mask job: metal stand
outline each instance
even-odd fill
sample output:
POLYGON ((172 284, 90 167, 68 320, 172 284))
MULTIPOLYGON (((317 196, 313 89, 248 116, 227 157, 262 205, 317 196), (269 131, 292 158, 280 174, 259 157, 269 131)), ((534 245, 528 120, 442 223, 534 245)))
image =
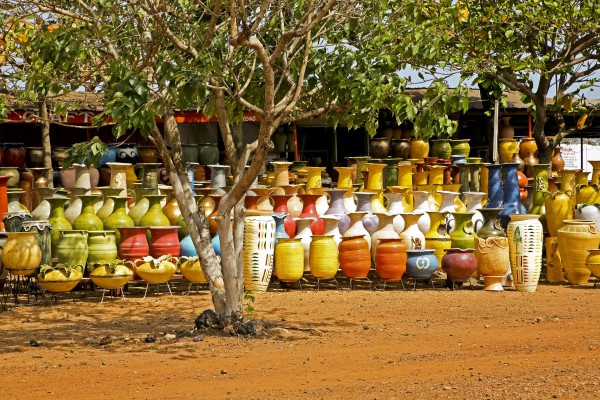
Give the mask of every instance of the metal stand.
POLYGON ((447 279, 447 285, 453 292, 455 289, 455 285, 457 282, 462 284, 457 287, 461 287, 463 282, 464 283, 469 282, 469 287, 470 285, 471 290, 474 290, 474 286, 472 283, 471 278, 467 278, 467 279, 463 281, 459 280, 455 280, 447 279), (448 283, 451 282, 451 285, 448 283))
POLYGON ((302 292, 303 288, 301 280, 299 280, 295 282, 290 282, 278 281, 278 286, 277 290, 286 291, 290 291, 295 288, 297 284, 302 292))
POLYGON ((200 293, 200 289, 201 285, 206 285, 199 282, 190 282, 189 286, 187 291, 182 292, 182 295, 186 296, 189 295, 192 291, 191 289, 194 284, 196 287, 196 293, 200 293))
POLYGON ((363 277, 365 278, 349 278, 349 290, 352 290, 353 288, 353 281, 360 281, 358 282, 364 281, 368 282, 369 288, 369 290, 372 290, 372 281, 367 277, 363 277))
POLYGON ((326 278, 326 279, 319 278, 315 278, 317 281, 317 286, 315 290, 315 291, 319 291, 320 289, 320 281, 322 280, 327 281, 332 280, 335 282, 336 290, 339 290, 339 284, 336 278, 334 277, 330 278, 326 278))
POLYGON ((119 288, 115 289, 102 289, 102 292, 101 303, 103 302, 106 292, 110 292, 112 297, 115 297, 120 295, 120 298, 124 301, 126 301, 126 299, 123 286, 119 288))
MULTIPOLYGON (((163 283, 167 283, 166 284, 170 295, 173 296, 170 286, 170 285, 168 281, 163 283)), ((144 296, 143 298, 146 298, 147 296, 148 290, 150 283, 147 283, 144 296)), ((159 287, 160 283, 157 283, 156 286, 156 291, 157 295, 160 295, 159 287)))
MULTIPOLYGON (((382 290, 385 291, 388 284, 398 282, 401 284, 402 290, 404 290, 406 289, 404 283, 401 279, 393 279, 385 280, 387 279, 382 279, 383 283, 382 286, 382 290)), ((376 289, 378 286, 377 284, 376 289)))
POLYGON ((37 277, 34 275, 13 275, 9 273, 9 276, 7 277, 7 281, 9 288, 9 296, 12 295, 14 302, 15 307, 20 304, 19 295, 23 292, 27 294, 27 302, 29 305, 31 298, 32 294, 37 302, 38 296, 43 295, 40 290, 39 286, 37 284, 37 277))
POLYGON ((414 291, 416 290, 416 286, 418 281, 425 281, 429 282, 434 290, 437 289, 433 281, 433 279, 417 279, 413 278, 413 284, 412 291, 414 291))

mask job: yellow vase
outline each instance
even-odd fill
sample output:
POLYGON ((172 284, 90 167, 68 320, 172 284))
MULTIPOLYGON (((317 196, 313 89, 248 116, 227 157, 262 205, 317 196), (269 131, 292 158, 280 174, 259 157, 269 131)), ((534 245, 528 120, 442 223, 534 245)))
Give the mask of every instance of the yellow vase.
POLYGON ((447 231, 445 213, 434 211, 428 211, 427 214, 429 215, 431 224, 429 230, 425 236, 425 249, 434 249, 434 254, 438 260, 439 264, 439 268, 441 268, 441 260, 445 253, 445 249, 451 248, 451 239, 447 231))
POLYGON ((337 189, 353 189, 353 183, 352 176, 356 171, 356 166, 352 167, 339 167, 333 168, 338 172, 337 189))
POLYGON ((308 190, 322 187, 321 174, 325 169, 324 167, 303 167, 307 172, 306 190, 308 190))
POLYGON ((499 153, 502 163, 506 163, 511 162, 514 154, 519 151, 518 141, 514 139, 500 139, 498 149, 499 153))
POLYGON ((285 282, 295 282, 302 278, 304 270, 304 249, 300 238, 279 238, 277 246, 275 248, 275 273, 279 280, 285 282))
POLYGON ((397 167, 398 171, 398 180, 397 185, 400 186, 411 188, 413 187, 413 174, 414 166, 410 162, 404 161, 398 163, 397 167))
POLYGON ((429 166, 428 167, 429 171, 428 182, 430 184, 437 185, 441 185, 443 184, 444 176, 444 171, 446 168, 446 166, 438 165, 431 165, 429 166))
POLYGON ((313 235, 311 240, 309 257, 310 263, 310 272, 315 278, 322 279, 329 279, 334 277, 337 272, 339 264, 338 248, 333 236, 323 235, 313 235))
POLYGON ((413 178, 414 186, 418 186, 427 185, 428 181, 429 171, 423 171, 421 172, 416 172, 413 174, 413 178))
MULTIPOLYGON (((488 193, 489 179, 489 169, 483 164, 481 165, 480 174, 480 191, 483 192, 488 193)), ((487 199, 487 196, 483 199, 484 203, 487 199)))
POLYGON ((366 165, 368 172, 368 176, 367 185, 365 189, 383 189, 383 170, 386 165, 384 164, 367 163, 366 165))
MULTIPOLYGON (((126 169, 126 180, 127 188, 131 188, 133 187, 133 183, 138 180, 137 176, 135 172, 135 166, 133 165, 128 165, 126 169)), ((126 196, 126 193, 120 195, 126 196)))
POLYGON ((410 142, 410 159, 419 159, 421 160, 428 156, 429 152, 429 143, 424 141, 421 139, 412 139, 410 142))
POLYGON ((588 254, 587 250, 592 249, 598 249, 600 242, 600 234, 597 230, 593 221, 579 220, 566 220, 564 226, 558 230, 559 253, 560 252, 564 270, 566 277, 570 284, 578 285, 582 285, 588 282, 590 275, 590 270, 585 267, 585 260, 588 254))
POLYGON ((558 237, 548 237, 545 239, 546 259, 547 263, 546 264, 546 280, 550 283, 561 283, 565 281, 562 262, 560 256, 558 245, 558 237))
POLYGON ((595 277, 600 278, 600 249, 588 249, 589 254, 586 258, 585 265, 595 277))
POLYGON ((590 183, 591 184, 599 184, 600 182, 600 160, 596 161, 589 161, 588 159, 588 163, 592 165, 593 170, 592 173, 592 177, 590 183))
POLYGON ((366 189, 365 192, 375 193, 371 199, 371 205, 373 213, 378 212, 387 212, 384 202, 383 189, 374 190, 372 189, 366 189))
POLYGON ((40 264, 42 256, 41 249, 35 238, 36 231, 30 231, 28 232, 5 232, 8 238, 5 244, 1 255, 2 263, 7 270, 14 275, 32 275, 40 264))
POLYGON ((594 183, 589 185, 581 185, 576 187, 575 200, 575 204, 596 204, 600 203, 600 187, 594 183))
POLYGON ((575 184, 576 186, 581 185, 588 185, 588 176, 590 173, 591 172, 578 171, 575 175, 575 184))
POLYGON ((573 201, 570 192, 566 193, 561 190, 553 193, 546 192, 544 193, 545 201, 546 221, 550 237, 557 237, 557 232, 563 225, 563 221, 573 219, 573 201))

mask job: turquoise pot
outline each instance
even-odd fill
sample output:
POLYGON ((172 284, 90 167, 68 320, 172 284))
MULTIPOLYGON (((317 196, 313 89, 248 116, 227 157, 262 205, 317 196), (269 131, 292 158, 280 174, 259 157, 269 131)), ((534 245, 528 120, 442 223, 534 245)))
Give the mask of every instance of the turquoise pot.
POLYGON ((183 238, 180 242, 180 255, 183 257, 193 257, 198 255, 190 235, 189 234, 183 238))
POLYGON ((414 279, 421 280, 430 280, 434 272, 438 269, 439 263, 437 258, 434 254, 434 249, 415 249, 413 250, 407 250, 407 256, 406 273, 414 279))

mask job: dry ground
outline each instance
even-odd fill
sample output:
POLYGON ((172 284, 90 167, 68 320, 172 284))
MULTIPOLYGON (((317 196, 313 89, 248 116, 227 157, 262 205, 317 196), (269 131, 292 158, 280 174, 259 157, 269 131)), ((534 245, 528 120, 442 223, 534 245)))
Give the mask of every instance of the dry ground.
POLYGON ((0 312, 0 399, 211 399, 230 398, 251 399, 310 398, 381 399, 478 398, 511 399, 540 398, 600 398, 600 288, 542 285, 534 295, 511 291, 490 293, 479 290, 430 290, 404 291, 332 290, 258 293, 254 306, 256 317, 291 327, 315 328, 309 331, 293 329, 282 331, 279 337, 253 339, 211 337, 167 339, 165 333, 192 329, 195 316, 211 305, 207 292, 185 296, 131 296, 125 301, 110 299, 101 304, 96 296, 72 300, 63 298, 57 304, 45 305, 43 301, 0 312), (148 335, 158 338, 153 344, 143 342, 148 335), (30 347, 30 339, 39 342, 39 347, 30 347))

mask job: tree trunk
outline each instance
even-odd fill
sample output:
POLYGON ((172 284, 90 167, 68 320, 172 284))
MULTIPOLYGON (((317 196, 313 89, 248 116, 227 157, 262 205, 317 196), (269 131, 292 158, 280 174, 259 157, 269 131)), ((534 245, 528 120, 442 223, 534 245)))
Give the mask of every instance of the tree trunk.
POLYGON ((219 263, 213 249, 207 221, 203 213, 197 211, 187 172, 183 165, 181 145, 177 124, 172 113, 168 112, 165 118, 164 130, 172 147, 172 153, 168 150, 158 129, 152 132, 151 138, 158 149, 169 174, 174 193, 193 242, 198 254, 203 271, 207 278, 215 311, 221 315, 228 315, 228 308, 224 280, 219 263))
POLYGON ((45 99, 39 103, 39 113, 41 121, 41 132, 42 146, 44 154, 44 168, 49 168, 46 174, 46 178, 48 183, 48 188, 53 188, 53 173, 51 155, 50 127, 50 121, 48 116, 46 99, 45 99))
POLYGON ((535 120, 532 134, 536 141, 538 152, 539 162, 545 164, 551 163, 553 148, 554 150, 555 145, 553 141, 549 141, 545 135, 544 131, 545 123, 547 119, 547 115, 545 101, 540 102, 536 101, 536 107, 535 120))
POLYGON ((488 141, 488 162, 492 162, 493 158, 494 146, 494 138, 493 134, 494 130, 494 120, 493 116, 485 114, 485 112, 491 113, 493 111, 495 103, 495 98, 489 94, 487 90, 483 88, 483 87, 480 83, 479 86, 480 96, 484 113, 485 124, 484 126, 485 132, 486 137, 488 141))

